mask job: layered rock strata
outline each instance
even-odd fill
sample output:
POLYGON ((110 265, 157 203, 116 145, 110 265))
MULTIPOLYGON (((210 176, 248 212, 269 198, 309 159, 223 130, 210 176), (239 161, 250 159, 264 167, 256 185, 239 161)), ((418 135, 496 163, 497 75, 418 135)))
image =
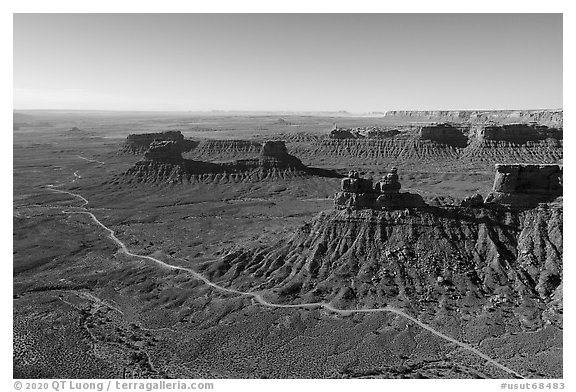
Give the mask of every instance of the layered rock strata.
POLYGON ((357 172, 354 171, 350 172, 348 177, 343 179, 341 183, 341 191, 336 193, 334 197, 334 204, 336 209, 396 209, 422 207, 426 205, 424 201, 420 195, 404 192, 399 192, 401 185, 399 182, 396 168, 392 168, 390 172, 384 176, 380 181, 373 185, 372 180, 360 178, 357 172))
MULTIPOLYGON (((336 193, 335 210, 322 212, 292 235, 262 247, 232 252, 219 261, 202 265, 202 273, 214 281, 220 281, 232 287, 252 288, 269 298, 290 303, 327 301, 337 307, 354 309, 390 305, 403 307, 408 306, 415 314, 452 312, 455 316, 466 313, 463 325, 477 318, 497 317, 509 322, 502 332, 519 328, 525 331, 537 331, 549 324, 562 326, 562 297, 563 217, 561 204, 540 205, 530 209, 496 208, 490 204, 483 204, 480 195, 471 196, 461 207, 440 208, 422 205, 411 209, 402 194, 396 170, 391 170, 376 186, 353 171, 342 181, 342 192, 336 193), (382 205, 378 200, 382 196, 391 197, 382 205)), ((497 168, 495 189, 536 194, 558 191, 557 168, 501 165, 497 168)), ((473 325, 468 332, 475 337, 473 325)))
POLYGON ((563 139, 563 130, 560 128, 551 128, 544 125, 528 124, 508 124, 499 126, 491 125, 474 128, 474 137, 480 141, 490 140, 499 141, 506 141, 518 143, 525 143, 529 141, 533 141, 544 140, 550 138, 561 140, 563 139))
POLYGON ((547 207, 525 210, 516 210, 425 207, 411 210, 404 209, 379 211, 371 209, 325 211, 292 235, 263 247, 233 252, 220 261, 202 266, 202 273, 210 279, 234 287, 251 287, 273 300, 293 303, 326 301, 342 308, 374 307, 388 305, 409 306, 417 315, 424 307, 443 314, 447 311, 472 313, 469 317, 486 317, 495 312, 504 312, 514 319, 513 326, 528 330, 537 330, 549 323, 562 325, 562 208, 547 207))
POLYGON ((177 162, 178 163, 182 160, 181 149, 179 145, 179 142, 170 140, 164 140, 162 141, 155 141, 151 142, 149 148, 145 154, 145 159, 150 160, 173 162, 177 162))
POLYGON ((431 122, 451 122, 474 123, 484 123, 488 122, 507 123, 521 122, 525 123, 532 122, 558 127, 562 127, 563 121, 563 110, 559 109, 553 109, 549 110, 511 110, 479 111, 475 110, 467 111, 392 111, 386 112, 385 117, 389 119, 395 119, 405 121, 409 121, 420 122, 424 121, 431 122))
POLYGON ((481 164, 488 166, 501 161, 524 163, 559 163, 563 157, 563 129, 531 124, 483 125, 450 124, 442 123, 406 129, 393 137, 381 138, 360 137, 348 130, 339 129, 332 132, 328 138, 303 142, 294 142, 291 146, 292 150, 304 159, 313 159, 319 155, 327 159, 347 159, 346 164, 350 164, 359 159, 377 164, 388 164, 398 162, 405 164, 419 162, 441 162, 445 161, 481 164))
POLYGON ((247 140, 204 140, 199 142, 198 146, 187 155, 187 157, 197 160, 218 160, 222 161, 245 158, 253 158, 258 156, 261 154, 262 144, 255 141, 247 140))
POLYGON ((563 194, 563 171, 560 165, 499 164, 498 164, 496 167, 496 174, 492 192, 487 197, 484 202, 502 204, 522 208, 533 207, 540 203, 552 201, 563 194))
POLYGON ((175 141, 153 141, 143 159, 138 162, 122 176, 122 181, 141 183, 173 184, 186 183, 215 183, 248 182, 267 180, 287 180, 292 178, 313 175, 313 171, 305 166, 297 157, 289 154, 283 141, 268 141, 262 145, 260 155, 256 158, 217 163, 198 161, 183 158, 179 148, 179 143, 175 141))
POLYGON ((184 152, 189 151, 197 145, 197 142, 185 139, 180 131, 165 131, 165 132, 137 134, 130 134, 123 145, 121 151, 134 154, 141 154, 146 152, 150 147, 152 142, 157 141, 172 141, 176 142, 180 152, 184 152))
POLYGON ((328 137, 331 139, 357 139, 370 138, 374 139, 389 138, 393 137, 401 133, 401 131, 395 128, 391 129, 373 126, 373 127, 340 128, 336 125, 331 131, 328 137))
POLYGON ((468 141, 468 137, 464 133, 463 129, 450 124, 443 123, 430 126, 424 126, 419 129, 419 138, 422 140, 428 140, 452 146, 457 147, 466 147, 468 141))

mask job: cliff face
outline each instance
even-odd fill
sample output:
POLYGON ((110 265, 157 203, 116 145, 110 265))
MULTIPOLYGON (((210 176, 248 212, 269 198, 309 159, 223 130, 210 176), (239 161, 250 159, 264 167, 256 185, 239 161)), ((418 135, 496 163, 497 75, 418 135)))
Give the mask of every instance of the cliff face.
POLYGON ((369 128, 354 128, 350 129, 336 128, 332 130, 328 136, 329 139, 380 139, 389 138, 409 140, 414 139, 433 141, 442 144, 465 148, 472 141, 507 141, 521 144, 530 141, 540 141, 548 139, 563 140, 563 129, 544 125, 520 123, 503 124, 499 125, 487 124, 445 123, 436 123, 423 126, 405 126, 398 129, 373 127, 369 128))
POLYGON ((166 132, 138 134, 130 134, 123 145, 121 151, 134 154, 140 154, 145 153, 149 149, 152 142, 157 141, 172 141, 176 142, 180 152, 188 151, 194 148, 197 144, 197 142, 185 139, 180 131, 164 131, 166 132))
POLYGON ((179 145, 183 139, 177 141, 173 140, 165 140, 161 141, 157 140, 152 141, 144 155, 144 158, 139 161, 124 174, 123 178, 128 178, 132 177, 139 182, 155 182, 160 181, 168 183, 172 183, 177 182, 185 173, 185 162, 182 157, 179 145))
POLYGON ((479 125, 436 124, 406 129, 393 137, 381 138, 358 137, 348 131, 339 130, 337 135, 333 132, 329 138, 303 143, 295 143, 292 148, 300 157, 311 159, 317 156, 339 158, 370 160, 377 162, 385 161, 394 162, 439 162, 444 161, 483 162, 488 165, 499 162, 558 163, 563 157, 563 129, 532 124, 479 125))
POLYGON ((492 193, 487 197, 486 202, 510 205, 516 207, 528 207, 537 205, 539 203, 551 201, 562 195, 563 191, 563 177, 562 168, 558 165, 529 165, 525 164, 509 165, 500 164, 496 166, 496 175, 492 193))
POLYGON ((345 178, 341 182, 341 191, 336 193, 334 197, 334 205, 336 209, 349 209, 354 210, 363 209, 388 210, 409 208, 422 207, 426 205, 423 199, 420 195, 406 192, 400 192, 401 186, 396 168, 392 168, 389 173, 382 177, 383 178, 374 185, 370 179, 360 178, 357 172, 353 171, 345 178))
POLYGON ((326 157, 338 157, 355 159, 372 160, 386 159, 403 161, 406 160, 420 160, 424 159, 435 160, 453 160, 458 159, 460 152, 458 148, 448 145, 441 145, 437 143, 425 140, 409 139, 392 139, 326 139, 310 144, 295 146, 293 149, 298 156, 314 158, 319 156, 326 157))
POLYGON ((544 140, 550 138, 561 140, 563 139, 563 129, 551 128, 542 125, 528 124, 505 124, 507 125, 495 126, 488 126, 476 127, 473 131, 474 137, 480 141, 490 140, 499 141, 506 141, 518 143, 525 143, 529 141, 535 141, 544 140))
POLYGON ((474 141, 461 151, 459 157, 461 161, 481 161, 489 164, 493 164, 497 162, 505 162, 520 163, 524 162, 537 164, 542 163, 550 164, 560 162, 563 158, 563 142, 555 139, 549 139, 540 141, 531 141, 524 143, 516 143, 505 141, 496 141, 492 140, 478 141, 474 141))
POLYGON ((563 110, 508 110, 486 111, 390 111, 386 112, 385 117, 404 121, 424 122, 443 122, 482 123, 491 122, 504 123, 523 122, 521 123, 535 122, 539 124, 557 127, 562 127, 563 123, 563 110))
POLYGON ((151 142, 148 149, 145 154, 145 159, 150 160, 162 161, 179 163, 182 159, 181 150, 179 142, 168 140, 162 141, 155 141, 151 142))
POLYGON ((351 128, 339 128, 335 127, 329 134, 329 138, 334 139, 354 139, 373 138, 377 139, 384 138, 390 138, 395 136, 401 133, 401 131, 397 129, 390 129, 379 127, 373 127, 351 128))
MULTIPOLYGON (((445 161, 466 163, 470 162, 491 165, 498 162, 557 163, 563 159, 563 128, 523 123, 502 124, 440 123, 426 125, 411 125, 392 127, 335 128, 328 135, 288 134, 283 136, 287 141, 287 145, 293 154, 312 162, 317 162, 318 157, 339 162, 348 159, 350 164, 360 159, 371 164, 395 164, 399 162, 432 162, 441 163, 445 161)), ((185 158, 200 161, 223 162, 242 159, 255 159, 260 157, 263 144, 255 141, 247 140, 206 140, 198 142, 184 141, 184 143, 196 143, 194 148, 182 145, 182 150, 185 158)), ((149 147, 150 139, 165 137, 160 134, 149 134, 137 147, 130 147, 131 151, 142 151, 143 146, 149 147)), ((183 137, 176 132, 171 135, 178 143, 182 143, 183 137)), ((135 135, 137 139, 144 135, 135 135)))
POLYGON ((428 140, 451 146, 456 147, 467 147, 468 139, 463 129, 450 124, 437 124, 439 125, 427 126, 422 126, 419 132, 420 139, 424 140, 428 140))
POLYGON ((405 303, 434 305, 435 309, 468 308, 478 316, 494 310, 495 302, 512 306, 524 328, 528 329, 540 327, 548 320, 554 324, 560 319, 562 270, 562 209, 548 207, 524 211, 455 208, 443 209, 429 207, 412 211, 335 211, 323 212, 291 237, 264 248, 230 254, 221 262, 205 266, 204 274, 215 280, 231 283, 233 287, 249 287, 266 292, 273 298, 300 302, 331 301, 336 305, 350 308, 405 303), (530 313, 529 319, 521 315, 522 311, 530 313))
POLYGON ((200 142, 196 148, 186 156, 192 159, 203 160, 229 160, 242 158, 255 157, 260 155, 262 147, 262 144, 253 141, 245 140, 205 140, 200 142))
MULTIPOLYGON (((460 207, 432 207, 421 203, 413 205, 412 198, 419 195, 401 193, 397 172, 394 167, 376 185, 352 171, 342 182, 342 191, 335 195, 335 210, 322 212, 290 237, 260 248, 234 252, 217 262, 204 265, 203 273, 211 279, 245 289, 249 287, 263 293, 277 301, 330 302, 336 307, 354 308, 410 305, 416 316, 426 311, 436 312, 465 310, 469 317, 484 317, 491 312, 513 312, 515 321, 526 330, 535 330, 547 323, 562 325, 562 305, 563 210, 561 203, 507 203, 488 197, 486 205, 480 196, 474 196, 460 207)), ((514 196, 542 197, 539 202, 550 201, 561 192, 561 168, 556 165, 497 165, 493 195, 499 192, 514 196)))
POLYGON ((198 161, 183 158, 178 147, 180 143, 172 141, 155 141, 150 146, 143 159, 138 162, 123 175, 111 182, 163 184, 204 183, 227 183, 250 182, 272 180, 287 180, 298 177, 307 177, 318 173, 308 168, 295 156, 289 154, 283 141, 274 141, 266 142, 261 148, 261 152, 257 158, 218 163, 198 161))

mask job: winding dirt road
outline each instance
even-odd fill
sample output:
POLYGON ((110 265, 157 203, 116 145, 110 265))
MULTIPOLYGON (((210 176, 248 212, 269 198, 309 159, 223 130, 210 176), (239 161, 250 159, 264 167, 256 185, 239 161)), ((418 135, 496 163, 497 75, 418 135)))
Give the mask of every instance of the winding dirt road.
MULTIPOLYGON (((517 372, 500 363, 468 344, 457 340, 434 329, 428 325, 405 313, 399 309, 389 306, 381 308, 347 309, 339 309, 326 302, 307 303, 299 304, 278 304, 269 302, 260 294, 256 292, 246 292, 224 287, 217 284, 211 281, 193 269, 170 264, 151 256, 137 254, 130 251, 125 244, 116 235, 114 231, 102 223, 92 212, 88 211, 85 207, 89 202, 85 197, 75 193, 58 189, 54 185, 49 185, 45 188, 52 191, 70 195, 82 201, 82 205, 71 208, 79 209, 73 211, 65 210, 61 213, 70 214, 80 214, 89 216, 93 222, 107 232, 109 238, 117 244, 120 252, 130 257, 138 258, 148 260, 168 269, 188 272, 195 278, 201 281, 207 285, 219 291, 253 298, 261 305, 272 308, 303 308, 307 309, 316 308, 321 308, 341 315, 346 316, 356 313, 370 313, 387 312, 396 314, 407 319, 418 326, 447 341, 457 345, 475 354, 494 366, 512 375, 516 378, 526 378, 517 372)), ((90 161, 102 163, 100 161, 92 160, 90 161)), ((81 157, 82 159, 89 160, 89 159, 81 157)))

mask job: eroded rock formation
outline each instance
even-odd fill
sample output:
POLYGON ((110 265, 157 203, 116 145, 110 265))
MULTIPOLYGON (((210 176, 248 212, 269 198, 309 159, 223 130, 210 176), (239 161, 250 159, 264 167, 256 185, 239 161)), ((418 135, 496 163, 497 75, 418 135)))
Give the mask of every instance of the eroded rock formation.
POLYGON ((349 130, 338 129, 324 139, 293 142, 290 146, 292 151, 303 159, 314 159, 319 156, 340 163, 346 159, 350 165, 359 159, 374 164, 393 164, 400 163, 404 165, 419 162, 439 163, 449 161, 484 165, 489 167, 498 162, 507 161, 513 163, 558 163, 563 157, 562 129, 530 124, 513 124, 501 126, 492 125, 435 124, 404 129, 394 137, 382 138, 360 137, 349 130))
MULTIPOLYGON (((222 281, 232 287, 253 287, 271 300, 288 303, 325 301, 341 308, 357 309, 362 307, 407 306, 417 317, 452 314, 462 322, 467 333, 475 340, 476 319, 497 319, 503 334, 518 328, 523 331, 539 331, 548 324, 562 326, 562 229, 563 223, 562 204, 556 203, 528 208, 496 208, 492 203, 484 204, 480 195, 475 195, 466 200, 461 207, 434 207, 424 205, 419 195, 402 194, 397 172, 393 168, 374 186, 372 180, 361 178, 358 172, 352 170, 342 181, 342 191, 335 195, 335 210, 322 212, 291 236, 257 248, 232 252, 222 260, 202 265, 202 273, 213 281, 222 281), (415 206, 410 197, 418 201, 415 206)), ((494 189, 511 194, 557 194, 561 189, 561 168, 556 165, 498 165, 494 189)))
POLYGON ((284 141, 266 141, 260 148, 259 157, 250 159, 236 160, 228 164, 245 167, 248 170, 254 169, 266 171, 285 170, 299 171, 304 171, 308 168, 296 157, 289 154, 284 141))
POLYGON ((507 110, 485 111, 392 111, 386 112, 385 117, 391 119, 396 119, 404 121, 412 121, 419 122, 423 121, 438 122, 482 123, 492 122, 503 123, 508 123, 521 122, 526 123, 530 122, 557 127, 562 127, 563 121, 563 110, 507 110))
POLYGON ((483 206, 484 202, 484 198, 479 194, 474 194, 463 199, 460 204, 463 207, 478 207, 483 206))
POLYGON ((464 133, 462 127, 457 127, 451 124, 442 123, 434 125, 421 127, 419 133, 420 140, 428 140, 452 146, 457 147, 466 147, 469 138, 464 133))
POLYGON ((322 175, 319 170, 308 169, 297 157, 289 154, 283 141, 268 141, 261 146, 259 156, 255 158, 216 163, 184 159, 180 150, 178 141, 153 141, 143 159, 138 162, 120 178, 112 182, 127 182, 163 184, 202 183, 226 183, 249 182, 268 180, 287 180, 298 177, 304 177, 314 175, 322 175))
POLYGON ((145 154, 145 159, 151 160, 173 162, 178 162, 182 161, 181 149, 179 145, 179 142, 171 140, 163 140, 161 141, 157 140, 152 142, 151 141, 149 148, 145 154))
POLYGON ((341 186, 341 192, 336 193, 334 199, 335 209, 397 209, 418 207, 422 207, 426 205, 422 197, 419 195, 406 192, 400 193, 399 191, 401 187, 398 177, 396 168, 393 168, 379 181, 374 186, 372 180, 360 178, 359 174, 355 171, 351 171, 347 178, 342 179, 341 186))
POLYGON ((329 139, 364 139, 362 138, 375 139, 390 138, 395 136, 401 133, 401 131, 397 129, 393 128, 386 128, 374 126, 370 127, 342 128, 335 126, 332 130, 329 135, 329 139))
MULTIPOLYGON (((344 163, 354 165, 354 161, 361 159, 369 164, 392 165, 399 163, 406 165, 416 162, 436 163, 460 161, 464 164, 485 165, 488 169, 495 163, 505 161, 513 163, 558 163, 563 157, 562 127, 522 123, 516 118, 516 124, 496 125, 492 122, 471 123, 467 122, 471 115, 467 112, 462 112, 461 118, 449 118, 454 123, 440 123, 424 125, 380 126, 348 128, 334 127, 330 133, 324 136, 304 133, 281 135, 292 153, 305 161, 314 162, 320 156, 324 157, 324 162, 330 165, 344 163)), ((204 140, 191 151, 184 154, 185 158, 204 161, 228 161, 240 159, 253 159, 261 156, 262 143, 251 140, 204 140)))
POLYGON ((262 147, 261 151, 261 155, 264 156, 283 158, 288 156, 288 152, 284 141, 266 141, 262 147))
POLYGON ((562 208, 551 207, 523 210, 444 208, 427 207, 422 209, 381 211, 370 209, 325 211, 292 235, 264 247, 234 252, 221 261, 202 265, 202 273, 213 281, 221 281, 232 287, 255 287, 271 300, 293 303, 325 301, 342 308, 355 308, 385 306, 408 306, 416 314, 433 313, 468 314, 461 325, 473 323, 475 319, 503 315, 513 318, 510 327, 536 331, 549 323, 562 325, 562 208))
POLYGON ((562 195, 563 191, 562 180, 563 175, 561 166, 557 165, 497 164, 495 180, 492 193, 485 199, 486 203, 495 203, 507 205, 520 208, 533 207, 539 203, 551 201, 562 195))
POLYGON ((507 124, 503 125, 488 125, 474 128, 474 137, 478 140, 482 141, 487 140, 502 141, 506 141, 518 143, 525 143, 529 141, 533 141, 544 140, 550 138, 561 140, 563 139, 563 132, 562 128, 550 128, 544 125, 528 124, 507 124))
POLYGON ((360 159, 375 163, 386 160, 393 164, 400 161, 429 160, 457 160, 461 152, 459 148, 423 140, 411 139, 402 139, 390 138, 388 139, 327 139, 309 143, 302 144, 293 148, 293 150, 299 157, 312 159, 315 157, 321 156, 327 159, 333 158, 339 162, 343 159, 354 160, 360 159))
POLYGON ((191 151, 197 144, 197 142, 185 139, 180 131, 167 131, 163 132, 138 134, 129 134, 121 150, 124 152, 135 154, 141 154, 148 151, 152 142, 157 141, 174 141, 181 152, 191 151))
POLYGON ((259 156, 262 148, 262 144, 255 141, 247 140, 204 140, 199 142, 198 146, 191 151, 190 153, 186 154, 188 158, 199 160, 229 160, 247 158, 253 158, 259 156))

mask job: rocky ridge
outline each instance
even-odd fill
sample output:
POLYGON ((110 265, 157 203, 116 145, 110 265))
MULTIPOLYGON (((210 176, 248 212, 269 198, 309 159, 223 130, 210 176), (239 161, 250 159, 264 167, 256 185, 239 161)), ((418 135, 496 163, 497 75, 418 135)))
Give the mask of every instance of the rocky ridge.
POLYGON ((317 171, 308 168, 296 157, 289 154, 283 141, 268 141, 262 145, 258 158, 245 159, 219 163, 198 161, 183 158, 177 141, 154 141, 150 146, 143 159, 139 161, 124 174, 111 182, 167 184, 198 183, 231 183, 276 180, 286 180, 318 174, 317 171))
POLYGON ((369 160, 375 163, 384 160, 394 160, 395 162, 446 161, 478 162, 490 165, 496 162, 558 163, 563 158, 563 129, 534 124, 472 125, 442 123, 409 128, 391 128, 395 135, 390 137, 368 137, 352 130, 342 129, 333 130, 329 137, 291 145, 291 149, 303 158, 318 156, 329 158, 340 158, 369 160))
POLYGON ((503 125, 474 126, 472 129, 474 138, 480 141, 492 140, 495 141, 507 141, 521 144, 531 141, 537 141, 549 139, 563 140, 563 128, 548 127, 544 125, 530 124, 505 124, 503 125))
POLYGON ((244 140, 202 140, 194 150, 187 154, 187 158, 201 160, 228 160, 253 157, 259 156, 262 148, 262 144, 256 141, 244 140))
MULTIPOLYGON (((563 158, 563 129, 544 125, 525 123, 505 124, 501 125, 487 124, 438 123, 417 126, 344 128, 335 128, 325 137, 300 133, 283 137, 293 154, 313 163, 319 156, 327 160, 348 160, 348 164, 360 159, 370 164, 400 163, 405 164, 418 162, 429 163, 449 161, 484 165, 488 168, 495 163, 505 161, 513 163, 559 163, 563 158)), ((154 134, 130 135, 123 147, 124 151, 141 154, 146 151, 153 140, 173 140, 180 144, 185 159, 200 161, 225 162, 235 160, 259 158, 263 143, 251 140, 205 140, 198 142, 187 141, 178 131, 154 134)))
POLYGON ((461 153, 460 149, 447 145, 442 145, 430 141, 413 139, 392 139, 326 139, 311 143, 301 144, 292 147, 292 151, 302 158, 315 157, 358 159, 375 161, 383 159, 388 159, 396 161, 419 160, 457 160, 461 153))
POLYGON ((291 237, 263 248, 232 253, 221 262, 205 266, 204 273, 212 279, 222 282, 231 282, 232 288, 249 285, 254 289, 270 291, 277 300, 311 302, 323 300, 351 308, 409 301, 413 303, 432 303, 444 307, 463 307, 468 301, 478 303, 476 310, 479 314, 488 311, 493 297, 517 306, 537 300, 537 314, 524 326, 531 329, 532 321, 541 326, 547 318, 551 323, 562 317, 557 313, 562 287, 562 209, 546 207, 518 212, 487 209, 442 209, 429 207, 422 210, 375 211, 371 210, 323 212, 291 237))
POLYGON ((195 147, 198 143, 191 140, 185 139, 180 131, 166 131, 164 132, 137 134, 129 134, 121 149, 122 152, 133 154, 141 154, 146 152, 150 147, 152 142, 157 141, 173 141, 177 143, 177 145, 181 152, 189 151, 195 147))
POLYGON ((557 165, 530 165, 522 164, 510 165, 498 164, 496 167, 496 175, 492 193, 488 195, 485 201, 487 203, 502 204, 518 208, 535 206, 539 204, 552 201, 563 194, 563 171, 561 166, 557 165))
POLYGON ((382 127, 378 127, 374 126, 370 127, 341 128, 336 126, 330 131, 332 132, 327 136, 331 139, 352 139, 375 138, 373 139, 389 138, 393 137, 401 133, 398 129, 390 129, 382 127))
POLYGON ((438 143, 455 147, 465 148, 468 143, 468 137, 467 135, 469 131, 466 127, 459 126, 459 127, 452 124, 442 123, 429 126, 424 126, 419 129, 419 138, 422 140, 427 140, 438 143))
POLYGON ((351 171, 347 178, 342 179, 341 186, 341 191, 336 193, 334 197, 334 204, 336 209, 374 209, 378 210, 385 209, 395 209, 421 207, 425 206, 426 204, 420 195, 407 192, 400 192, 401 185, 399 179, 396 168, 392 168, 383 178, 373 185, 371 179, 360 178, 359 174, 355 171, 351 171))
POLYGON ((386 112, 385 117, 404 121, 427 122, 447 122, 474 123, 486 123, 490 122, 505 123, 521 122, 523 123, 534 122, 555 127, 562 127, 563 121, 563 109, 556 110, 507 110, 485 111, 475 110, 449 111, 408 111, 410 110, 390 111, 386 112))
MULTIPOLYGON (((260 291, 276 301, 286 301, 290 303, 328 301, 340 308, 356 308, 392 305, 406 307, 417 316, 429 308, 434 313, 466 311, 467 318, 488 317, 491 312, 511 315, 524 331, 536 330, 547 324, 562 325, 562 237, 563 217, 561 204, 541 204, 534 208, 513 208, 492 204, 474 203, 473 207, 443 207, 395 205, 391 208, 340 208, 336 200, 336 210, 322 212, 291 236, 262 247, 232 252, 220 261, 204 265, 202 273, 213 280, 227 285, 260 291)), ((374 188, 371 183, 352 175, 343 181, 344 192, 367 193, 374 188)), ((389 176, 383 189, 395 195, 399 188, 389 176)), ((537 173, 534 191, 539 187, 538 183, 551 168, 537 173)), ((509 181, 497 180, 497 184, 507 185, 509 181)))

